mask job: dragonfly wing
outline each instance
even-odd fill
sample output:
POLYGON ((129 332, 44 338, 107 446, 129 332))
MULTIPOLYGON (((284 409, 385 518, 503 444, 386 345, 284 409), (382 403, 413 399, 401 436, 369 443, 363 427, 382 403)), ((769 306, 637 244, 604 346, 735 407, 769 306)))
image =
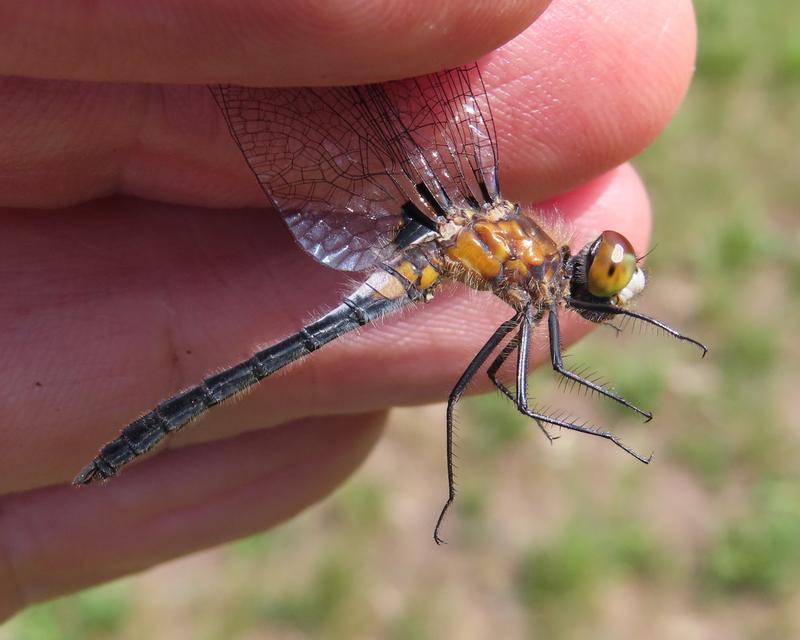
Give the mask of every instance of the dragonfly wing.
POLYGON ((348 87, 277 89, 222 85, 211 88, 233 136, 274 208, 280 212, 299 244, 320 262, 338 269, 357 271, 366 269, 395 251, 394 242, 410 206, 435 229, 436 220, 455 207, 494 200, 498 197, 495 138, 486 93, 476 65, 407 80, 348 87))

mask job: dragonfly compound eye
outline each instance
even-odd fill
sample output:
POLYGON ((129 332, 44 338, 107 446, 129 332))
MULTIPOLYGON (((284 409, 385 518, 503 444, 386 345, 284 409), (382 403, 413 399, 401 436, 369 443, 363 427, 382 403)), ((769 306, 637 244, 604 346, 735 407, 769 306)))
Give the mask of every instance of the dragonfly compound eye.
POLYGON ((630 282, 637 270, 636 258, 633 246, 625 237, 614 231, 606 231, 602 233, 591 248, 589 257, 590 263, 588 271, 587 285, 590 293, 599 298, 610 298, 620 293, 630 282))

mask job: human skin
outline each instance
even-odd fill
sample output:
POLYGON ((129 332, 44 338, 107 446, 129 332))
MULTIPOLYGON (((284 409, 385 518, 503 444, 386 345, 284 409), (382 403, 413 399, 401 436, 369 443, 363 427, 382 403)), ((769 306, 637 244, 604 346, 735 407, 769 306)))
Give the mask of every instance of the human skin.
MULTIPOLYGON (((152 0, 135 3, 0 3, 0 150, 0 347, 4 372, 0 407, 0 619, 25 606, 275 525, 326 496, 358 466, 378 439, 387 407, 442 400, 476 350, 512 311, 487 295, 466 300, 463 289, 449 289, 428 305, 337 341, 170 438, 166 446, 104 486, 69 487, 69 480, 119 428, 163 398, 296 329, 345 290, 353 275, 325 269, 295 245, 252 178, 204 84, 224 82, 271 86, 366 82, 419 74, 479 58, 497 128, 503 194, 514 201, 541 202, 564 218, 575 249, 607 228, 623 232, 643 254, 651 229, 647 194, 626 161, 653 140, 677 109, 690 80, 696 41, 689 0, 560 0, 533 2, 368 2, 227 1, 187 4, 173 0, 152 0)), ((587 330, 587 324, 569 313, 562 322, 567 343, 587 330)))

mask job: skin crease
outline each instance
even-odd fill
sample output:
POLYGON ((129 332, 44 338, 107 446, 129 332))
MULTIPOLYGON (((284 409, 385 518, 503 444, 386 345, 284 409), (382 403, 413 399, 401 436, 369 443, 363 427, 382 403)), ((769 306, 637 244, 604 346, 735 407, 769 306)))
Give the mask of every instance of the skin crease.
MULTIPOLYGON (((430 304, 341 339, 262 385, 241 401, 219 408, 168 442, 168 450, 137 465, 107 485, 79 490, 63 485, 123 425, 171 393, 289 333, 335 301, 354 276, 323 268, 294 245, 278 216, 263 211, 264 199, 228 134, 205 87, 133 85, 37 80, 33 77, 92 80, 286 83, 279 70, 248 64, 282 41, 254 28, 221 58, 207 22, 220 14, 222 3, 204 2, 196 24, 188 24, 178 44, 151 60, 143 58, 142 32, 130 27, 118 39, 125 56, 112 51, 119 16, 84 34, 85 14, 60 19, 66 26, 52 50, 29 53, 30 42, 48 42, 40 13, 27 8, 0 8, 2 71, 19 77, 1 79, 0 132, 0 352, 9 372, 0 393, 0 617, 7 617, 26 604, 72 591, 276 524, 325 496, 359 464, 379 435, 385 407, 443 399, 470 358, 510 310, 492 297, 449 288, 430 304)), ((642 254, 649 238, 649 206, 642 184, 624 161, 648 144, 674 113, 691 78, 695 33, 690 3, 672 0, 557 0, 529 29, 481 62, 497 126, 503 191, 511 200, 537 201, 566 220, 576 249, 606 228, 620 230, 642 254)), ((450 47, 424 35, 392 2, 378 3, 402 33, 413 31, 424 54, 399 68, 397 49, 382 58, 347 49, 326 68, 331 49, 291 52, 289 68, 300 85, 316 79, 360 81, 406 75, 468 60, 497 46, 491 27, 508 39, 543 9, 543 3, 514 3, 499 17, 488 11, 459 12, 454 1, 436 16, 435 33, 445 33, 450 47)), ((330 41, 348 42, 380 13, 332 31, 330 41)), ((220 23, 226 40, 254 7, 237 2, 236 20, 220 23)), ((563 323, 568 343, 588 328, 572 314, 563 323)), ((284 9, 287 33, 304 26, 292 9, 284 9)), ((331 17, 316 15, 309 28, 331 31, 331 17)), ((181 3, 163 3, 162 16, 174 16, 181 3)), ((405 40, 384 35, 377 50, 405 40)), ((139 3, 141 25, 152 14, 139 3)), ((354 17, 369 3, 352 3, 354 17)), ((489 388, 482 375, 474 390, 489 388)))

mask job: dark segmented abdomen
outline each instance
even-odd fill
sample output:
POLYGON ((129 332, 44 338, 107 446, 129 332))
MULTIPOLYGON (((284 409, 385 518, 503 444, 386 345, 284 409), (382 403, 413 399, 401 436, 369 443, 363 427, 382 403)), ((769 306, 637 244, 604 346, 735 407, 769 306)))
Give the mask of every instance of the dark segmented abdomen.
POLYGON ((387 264, 388 271, 378 271, 373 274, 338 306, 295 334, 278 343, 256 353, 248 359, 206 379, 200 384, 178 394, 156 406, 152 411, 124 427, 119 436, 102 447, 98 454, 73 480, 73 484, 86 484, 113 476, 124 466, 140 455, 148 451, 169 434, 181 428, 215 405, 234 396, 280 369, 342 335, 424 296, 418 288, 387 264))

